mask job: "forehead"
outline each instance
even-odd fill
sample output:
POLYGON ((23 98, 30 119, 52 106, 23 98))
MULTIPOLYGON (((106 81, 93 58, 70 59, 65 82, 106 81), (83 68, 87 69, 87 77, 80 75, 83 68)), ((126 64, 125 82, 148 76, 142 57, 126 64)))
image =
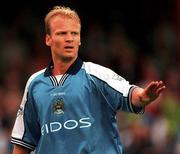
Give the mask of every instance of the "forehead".
POLYGON ((76 19, 65 16, 57 15, 58 16, 54 16, 50 19, 49 23, 51 28, 61 28, 66 29, 72 27, 70 28, 75 28, 80 29, 80 24, 76 19))

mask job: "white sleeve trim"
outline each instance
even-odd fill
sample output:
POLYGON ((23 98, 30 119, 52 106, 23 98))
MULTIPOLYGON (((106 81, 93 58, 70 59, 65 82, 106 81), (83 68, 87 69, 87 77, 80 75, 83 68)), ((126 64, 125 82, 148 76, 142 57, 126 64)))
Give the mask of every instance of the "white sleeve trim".
POLYGON ((83 66, 87 73, 96 77, 105 82, 111 87, 118 91, 118 92, 122 93, 124 97, 128 97, 129 92, 129 88, 130 89, 132 85, 129 84, 129 82, 110 69, 100 65, 90 62, 84 62, 84 65, 83 66))
POLYGON ((17 113, 17 115, 13 129, 11 134, 12 138, 16 138, 17 139, 22 140, 25 130, 24 119, 24 110, 27 99, 27 95, 29 86, 33 79, 46 70, 44 69, 42 70, 37 72, 32 75, 27 82, 24 92, 23 97, 21 102, 20 107, 17 113))
POLYGON ((35 148, 36 147, 32 145, 24 142, 18 139, 12 138, 11 139, 11 143, 19 145, 29 149, 33 151, 35 148))

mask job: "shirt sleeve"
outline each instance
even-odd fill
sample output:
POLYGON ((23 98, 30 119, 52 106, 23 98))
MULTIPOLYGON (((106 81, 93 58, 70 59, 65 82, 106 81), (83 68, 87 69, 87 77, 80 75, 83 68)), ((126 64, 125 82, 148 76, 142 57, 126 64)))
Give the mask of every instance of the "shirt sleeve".
POLYGON ((119 110, 136 113, 144 113, 144 108, 139 107, 135 107, 132 103, 132 94, 133 90, 138 86, 130 84, 129 81, 128 81, 110 69, 96 64, 90 63, 86 63, 85 69, 90 75, 92 79, 110 107, 115 111, 119 110))
POLYGON ((38 122, 38 118, 37 113, 31 93, 30 83, 28 82, 25 88, 24 94, 22 100, 20 107, 17 113, 17 115, 14 126, 12 131, 11 138, 11 143, 20 145, 31 150, 32 151, 34 150, 39 140, 40 136, 40 130, 38 122))

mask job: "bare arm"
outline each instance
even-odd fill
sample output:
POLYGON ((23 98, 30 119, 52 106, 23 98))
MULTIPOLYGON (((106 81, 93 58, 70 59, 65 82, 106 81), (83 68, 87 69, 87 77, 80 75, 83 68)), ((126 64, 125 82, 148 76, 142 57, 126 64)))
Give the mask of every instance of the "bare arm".
POLYGON ((132 93, 132 104, 135 106, 139 107, 143 107, 149 104, 158 98, 159 96, 165 88, 165 87, 162 81, 154 81, 150 82, 144 89, 142 88, 138 88, 140 87, 135 88, 132 93))
POLYGON ((30 150, 19 145, 14 145, 13 154, 30 154, 30 150))

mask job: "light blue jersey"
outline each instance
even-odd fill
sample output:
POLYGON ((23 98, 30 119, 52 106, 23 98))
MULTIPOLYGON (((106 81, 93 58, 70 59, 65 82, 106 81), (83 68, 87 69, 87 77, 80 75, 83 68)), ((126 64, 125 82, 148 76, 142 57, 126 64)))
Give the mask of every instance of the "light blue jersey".
POLYGON ((33 151, 34 149, 36 154, 122 154, 122 146, 120 140, 119 133, 116 121, 116 112, 119 110, 137 113, 141 113, 143 109, 134 107, 131 102, 131 93, 135 87, 134 85, 130 85, 129 82, 111 70, 102 66, 89 62, 84 62, 78 58, 66 73, 61 78, 59 82, 57 80, 51 73, 53 65, 49 65, 46 69, 40 71, 32 75, 29 79, 26 85, 23 98, 20 106, 12 133, 12 137, 11 142, 25 147, 33 151))

